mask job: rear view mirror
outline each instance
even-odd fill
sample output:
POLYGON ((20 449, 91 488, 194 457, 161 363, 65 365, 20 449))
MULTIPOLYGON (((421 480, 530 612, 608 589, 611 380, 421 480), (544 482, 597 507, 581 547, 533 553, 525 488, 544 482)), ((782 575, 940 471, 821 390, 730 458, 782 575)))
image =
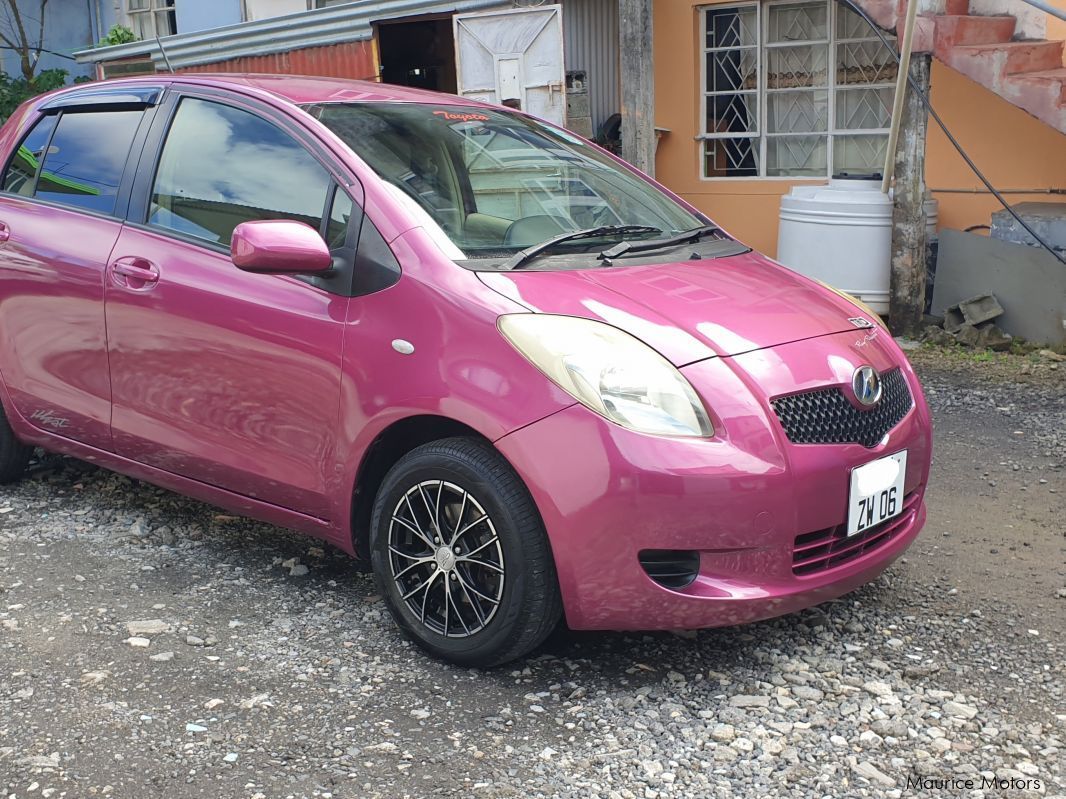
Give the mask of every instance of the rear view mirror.
POLYGON ((233 231, 231 242, 231 258, 234 265, 245 271, 257 273, 318 274, 329 271, 332 266, 332 258, 326 244, 318 232, 305 223, 291 220, 258 220, 240 223, 233 231))

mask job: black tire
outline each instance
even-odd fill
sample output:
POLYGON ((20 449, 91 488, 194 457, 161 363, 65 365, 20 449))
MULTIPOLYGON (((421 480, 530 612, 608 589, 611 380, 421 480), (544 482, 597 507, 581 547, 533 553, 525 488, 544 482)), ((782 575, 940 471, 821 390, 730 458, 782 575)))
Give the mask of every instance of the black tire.
POLYGON ((16 437, 8 422, 2 406, 0 406, 0 484, 7 484, 18 480, 24 475, 33 452, 33 447, 21 443, 16 437))
POLYGON ((399 628, 414 642, 434 656, 465 666, 491 667, 521 657, 539 645, 554 630, 562 611, 554 562, 542 521, 527 488, 509 464, 490 444, 471 438, 450 438, 422 445, 401 458, 387 474, 374 501, 371 529, 371 556, 378 586, 399 628), (431 542, 432 531, 438 532, 442 540, 431 542), (420 580, 427 585, 422 593, 416 593, 420 580))

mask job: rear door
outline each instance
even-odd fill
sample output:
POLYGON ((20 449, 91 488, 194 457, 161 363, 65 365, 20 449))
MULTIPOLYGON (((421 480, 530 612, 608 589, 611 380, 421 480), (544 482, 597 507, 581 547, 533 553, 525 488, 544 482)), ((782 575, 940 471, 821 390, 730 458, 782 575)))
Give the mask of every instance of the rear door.
POLYGON ((234 97, 205 94, 174 97, 151 135, 140 167, 129 219, 114 250, 106 282, 106 313, 113 392, 112 429, 117 453, 133 460, 316 517, 326 517, 330 480, 335 478, 335 440, 339 409, 342 330, 349 300, 344 286, 330 285, 330 279, 253 274, 236 269, 229 258, 230 235, 238 223, 255 219, 297 219, 319 229, 339 254, 348 245, 349 217, 358 216, 362 197, 358 184, 344 188, 310 143, 281 114, 234 97))
POLYGON ((147 126, 145 111, 160 93, 153 89, 141 95, 122 93, 97 92, 87 100, 76 94, 57 102, 35 121, 5 168, 0 196, 0 368, 15 409, 32 424, 45 430, 101 449, 111 450, 110 417, 111 392, 108 367, 103 296, 104 270, 120 231, 132 175, 130 152, 138 151, 147 126))
POLYGON ((565 77, 561 5, 550 5, 533 8, 454 15, 454 34, 456 50, 458 93, 475 100, 515 107, 560 126, 566 123, 565 77))

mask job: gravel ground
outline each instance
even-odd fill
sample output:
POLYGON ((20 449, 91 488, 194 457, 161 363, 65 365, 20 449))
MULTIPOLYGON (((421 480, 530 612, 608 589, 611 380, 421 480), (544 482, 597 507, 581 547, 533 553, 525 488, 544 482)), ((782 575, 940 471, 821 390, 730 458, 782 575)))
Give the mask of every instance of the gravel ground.
POLYGON ((913 354, 935 411, 937 446, 928 528, 909 553, 874 584, 838 601, 796 615, 746 627, 673 635, 559 633, 531 658, 487 673, 431 661, 398 637, 368 575, 356 573, 345 556, 284 530, 222 514, 209 506, 66 459, 44 457, 29 480, 0 490, 0 787, 8 797, 470 797, 983 796, 1066 795, 1066 521, 1066 366, 1016 357, 981 363, 921 350, 913 354))

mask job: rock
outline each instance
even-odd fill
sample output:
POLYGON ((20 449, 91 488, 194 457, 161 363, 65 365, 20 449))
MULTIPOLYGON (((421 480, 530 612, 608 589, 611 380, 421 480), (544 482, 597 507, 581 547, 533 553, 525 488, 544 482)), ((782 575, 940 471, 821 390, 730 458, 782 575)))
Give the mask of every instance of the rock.
POLYGON ((757 707, 764 708, 768 707, 770 703, 770 696, 744 695, 735 695, 730 697, 729 704, 734 707, 741 708, 757 707))
POLYGON ((273 707, 273 703, 270 701, 268 693, 262 693, 253 696, 248 699, 241 701, 240 706, 243 709, 252 709, 260 707, 273 707))
POLYGON ((125 625, 130 636, 141 637, 150 637, 170 631, 170 625, 159 619, 149 619, 147 620, 139 620, 126 622, 125 625))
POLYGON ((887 697, 893 695, 893 689, 889 684, 879 681, 868 681, 863 684, 863 689, 867 692, 878 697, 887 697))
POLYGON ((886 787, 894 787, 896 783, 894 779, 885 774, 872 764, 866 761, 862 761, 852 766, 852 770, 857 774, 873 782, 886 787))
POLYGON ((710 736, 713 740, 725 743, 732 741, 735 737, 735 730, 733 725, 720 723, 711 730, 710 736))
POLYGON ((979 342, 981 337, 981 332, 974 326, 967 323, 963 323, 955 334, 956 340, 963 345, 973 348, 979 346, 979 342))
POLYGON ((150 656, 149 659, 156 662, 166 662, 172 660, 174 657, 174 652, 170 651, 165 651, 150 656))
POLYGON ((415 718, 419 720, 423 720, 430 717, 431 713, 430 711, 422 708, 417 708, 410 711, 410 715, 415 718))
POLYGON ((187 723, 185 726, 185 731, 195 733, 206 732, 207 728, 201 725, 193 723, 187 723))
POLYGON ((943 704, 942 709, 944 713, 952 717, 965 719, 967 720, 972 719, 977 716, 978 712, 977 708, 954 701, 948 701, 943 704))
POLYGON ((302 564, 299 564, 292 567, 289 572, 291 576, 303 576, 307 574, 309 570, 307 566, 302 564))
POLYGON ((979 334, 976 347, 996 351, 1006 351, 1010 350, 1014 338, 1006 333, 995 324, 990 323, 979 327, 979 334))
POLYGON ((204 709, 211 710, 224 704, 224 700, 216 698, 213 698, 204 703, 204 709))
POLYGON ((664 772, 664 768, 661 762, 657 760, 646 760, 641 763, 647 777, 654 779, 664 772))
POLYGON ((187 635, 185 640, 187 645, 195 647, 203 647, 205 644, 205 640, 194 635, 187 635))
POLYGON ((110 672, 103 670, 84 672, 80 679, 81 684, 88 686, 96 685, 102 682, 110 676, 110 672))
POLYGON ((377 752, 388 753, 397 751, 398 747, 395 743, 387 741, 365 746, 365 752, 377 752))
POLYGON ((858 736, 859 744, 864 748, 875 748, 880 747, 883 743, 883 738, 871 730, 865 730, 858 736))
POLYGON ((815 702, 821 702, 824 698, 824 694, 821 690, 805 685, 796 685, 791 688, 792 695, 800 699, 815 702))
POLYGON ((1056 362, 1062 362, 1066 361, 1066 356, 1048 349, 1042 349, 1037 352, 1037 355, 1044 359, 1056 362))
POLYGON ((955 337, 942 327, 929 325, 923 332, 922 339, 925 341, 937 346, 945 347, 949 346, 953 346, 957 343, 955 337))
POLYGON ((238 759, 238 754, 231 752, 226 754, 223 758, 224 762, 231 763, 235 763, 238 759))
POLYGON ((132 647, 139 648, 146 648, 150 646, 151 641, 147 638, 137 636, 133 636, 124 640, 124 643, 126 643, 132 647))
POLYGON ((848 747, 849 745, 847 739, 842 736, 834 734, 830 736, 830 742, 833 746, 838 747, 848 747))

